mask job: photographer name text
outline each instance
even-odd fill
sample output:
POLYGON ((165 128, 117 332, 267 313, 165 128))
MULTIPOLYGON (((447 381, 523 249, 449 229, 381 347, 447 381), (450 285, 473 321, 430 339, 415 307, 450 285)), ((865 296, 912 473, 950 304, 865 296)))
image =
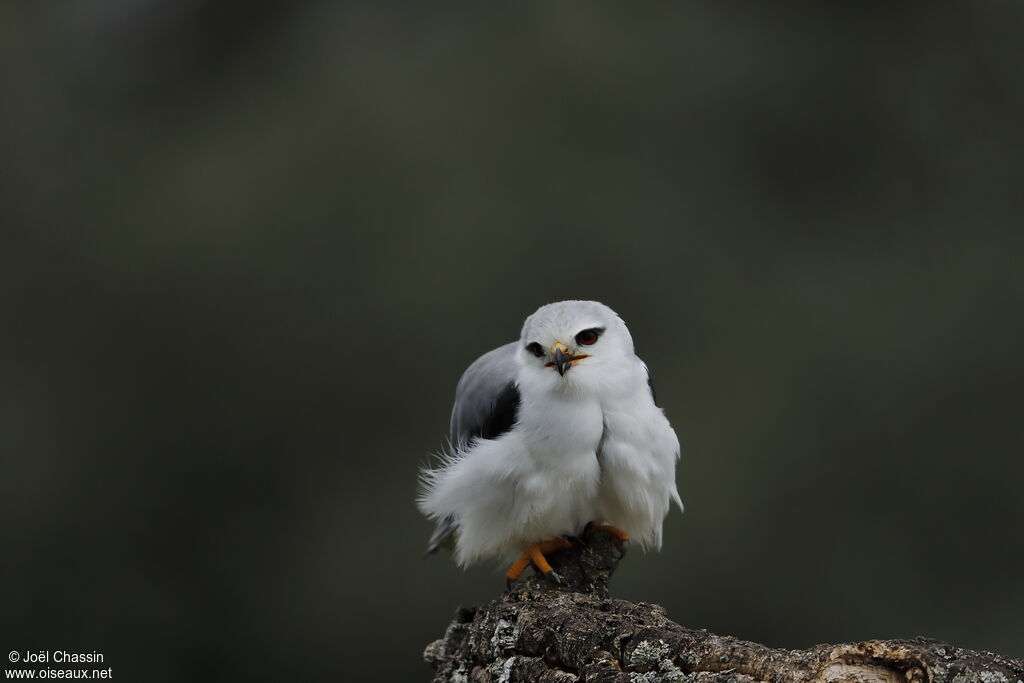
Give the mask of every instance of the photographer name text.
MULTIPOLYGON (((89 653, 85 653, 69 652, 61 650, 51 651, 44 650, 40 651, 27 651, 19 658, 21 662, 26 663, 101 663, 105 660, 103 654, 96 651, 89 653)), ((16 661, 12 655, 11 660, 16 661)))

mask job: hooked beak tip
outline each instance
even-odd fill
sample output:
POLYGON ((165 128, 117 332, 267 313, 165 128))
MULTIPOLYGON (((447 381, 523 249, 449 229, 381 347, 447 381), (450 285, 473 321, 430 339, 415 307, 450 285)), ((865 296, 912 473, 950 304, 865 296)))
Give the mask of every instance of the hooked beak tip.
POLYGON ((560 376, 564 376, 566 371, 571 367, 573 356, 570 354, 565 354, 559 347, 555 351, 553 359, 553 364, 560 376))

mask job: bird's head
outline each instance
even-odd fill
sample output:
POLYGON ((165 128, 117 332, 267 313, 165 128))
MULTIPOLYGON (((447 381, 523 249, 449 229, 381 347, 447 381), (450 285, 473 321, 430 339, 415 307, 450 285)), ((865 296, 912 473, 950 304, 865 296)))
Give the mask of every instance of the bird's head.
POLYGON ((521 336, 518 357, 521 368, 519 382, 539 390, 592 394, 613 391, 623 374, 633 374, 637 365, 632 338, 625 324, 613 310, 599 302, 570 300, 545 305, 525 320, 521 336))

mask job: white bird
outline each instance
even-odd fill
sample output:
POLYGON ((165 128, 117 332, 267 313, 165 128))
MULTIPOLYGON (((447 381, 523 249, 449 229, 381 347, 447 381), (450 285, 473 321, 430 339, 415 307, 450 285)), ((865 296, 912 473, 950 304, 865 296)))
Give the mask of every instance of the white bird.
POLYGON ((589 523, 598 524, 623 541, 632 537, 644 548, 661 549, 663 521, 673 500, 683 510, 675 482, 675 466, 680 450, 676 434, 656 402, 648 368, 635 354, 632 338, 623 320, 610 308, 596 301, 563 301, 543 306, 525 320, 520 339, 488 352, 471 364, 458 383, 450 428, 451 450, 436 469, 424 469, 418 507, 438 523, 428 545, 428 553, 453 542, 456 560, 463 568, 487 557, 517 558, 506 575, 513 582, 530 563, 559 582, 544 555, 569 544, 565 537, 576 535, 589 523))

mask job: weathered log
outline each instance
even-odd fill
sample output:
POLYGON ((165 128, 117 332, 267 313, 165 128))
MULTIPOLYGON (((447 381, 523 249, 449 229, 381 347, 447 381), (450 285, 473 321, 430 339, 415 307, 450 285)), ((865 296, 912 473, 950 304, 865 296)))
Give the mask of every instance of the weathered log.
POLYGON ((821 645, 804 650, 782 650, 682 626, 668 619, 660 606, 609 598, 607 584, 621 556, 612 539, 601 531, 588 532, 577 547, 550 555, 550 562, 563 579, 562 587, 539 575, 523 579, 510 591, 484 605, 458 609, 443 638, 430 643, 423 656, 434 669, 434 682, 589 682, 784 683, 1024 683, 1024 662, 987 652, 965 650, 930 639, 874 641, 835 645, 821 645))

